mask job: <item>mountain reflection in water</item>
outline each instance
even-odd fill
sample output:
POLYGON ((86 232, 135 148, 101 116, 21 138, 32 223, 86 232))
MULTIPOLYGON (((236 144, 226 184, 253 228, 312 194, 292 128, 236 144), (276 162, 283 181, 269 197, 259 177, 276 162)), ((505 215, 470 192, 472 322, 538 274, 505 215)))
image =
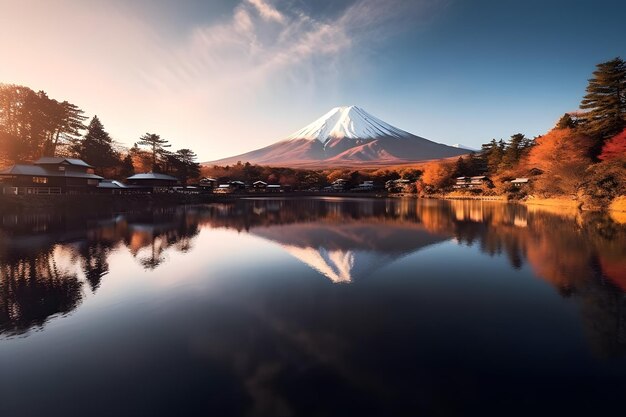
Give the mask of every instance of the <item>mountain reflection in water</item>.
MULTIPOLYGON (((626 228, 600 213, 548 212, 519 205, 468 201, 311 199, 248 199, 229 204, 164 208, 146 212, 115 213, 93 216, 52 213, 33 215, 3 215, 0 230, 0 341, 44 329, 53 320, 63 320, 90 297, 98 297, 98 291, 111 274, 113 255, 126 254, 148 274, 154 274, 170 262, 180 262, 196 250, 206 252, 207 266, 218 256, 203 246, 201 236, 219 231, 243 235, 260 240, 265 246, 277 248, 317 273, 318 278, 345 296, 353 288, 352 300, 339 307, 337 298, 305 298, 301 293, 292 302, 288 293, 261 291, 240 307, 237 314, 244 311, 267 323, 272 332, 253 336, 264 340, 270 333, 291 346, 302 346, 303 353, 333 368, 344 379, 354 382, 360 389, 380 391, 382 396, 394 396, 378 377, 392 370, 359 368, 360 352, 347 353, 355 341, 376 346, 383 342, 367 332, 367 327, 385 323, 384 309, 355 325, 362 307, 371 311, 373 300, 365 296, 361 284, 372 285, 385 294, 385 281, 394 279, 391 272, 403 267, 404 260, 443 244, 477 251, 463 251, 466 257, 446 259, 435 269, 432 265, 413 270, 414 280, 444 281, 447 273, 463 274, 464 262, 473 263, 478 255, 485 257, 481 265, 503 259, 511 272, 527 269, 554 288, 560 297, 576 303, 587 342, 597 356, 623 359, 626 352, 626 228), (318 319, 309 316, 309 301, 321 304, 318 319), (342 334, 335 319, 347 322, 354 333, 342 334), (346 309, 334 316, 332 310, 346 309), (171 261, 172 254, 182 255, 171 261), (305 303, 299 311, 297 303, 305 303)), ((192 352, 200 348, 203 357, 219 357, 220 362, 232 364, 231 373, 246 381, 247 398, 255 404, 249 414, 256 415, 288 410, 288 400, 266 390, 264 382, 283 372, 280 360, 263 350, 257 351, 254 343, 248 348, 237 336, 241 318, 229 318, 234 330, 226 331, 223 325, 205 323, 214 331, 210 342, 202 338, 193 342, 192 352), (251 373, 247 366, 265 353, 272 357, 261 360, 263 367, 251 373), (271 406, 266 403, 268 396, 274 398, 271 406)), ((221 262, 245 263, 246 253, 220 254, 221 262)), ((294 267, 281 263, 272 267, 277 276, 294 267)), ((385 331, 392 340, 399 337, 386 324, 385 331)), ((414 308, 431 309, 426 298, 414 308)), ((316 287, 314 295, 330 292, 316 287)), ((285 352, 292 348, 277 346, 278 351, 285 352)), ((326 373, 313 376, 325 381, 326 373)), ((456 380, 458 390, 465 383, 456 380)), ((421 387, 426 396, 430 388, 421 387)), ((421 344, 411 339, 410 346, 421 344)))

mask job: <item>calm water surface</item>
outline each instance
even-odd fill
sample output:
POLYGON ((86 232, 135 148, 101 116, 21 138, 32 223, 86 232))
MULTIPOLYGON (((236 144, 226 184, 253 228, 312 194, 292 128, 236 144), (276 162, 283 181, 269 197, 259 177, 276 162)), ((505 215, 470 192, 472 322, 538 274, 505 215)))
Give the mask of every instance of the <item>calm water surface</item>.
POLYGON ((623 409, 626 389, 626 227, 601 214, 536 211, 527 207, 495 203, 386 200, 312 199, 305 200, 259 199, 233 203, 103 215, 21 214, 1 216, 0 232, 0 416, 154 416, 499 415, 603 415, 623 409))

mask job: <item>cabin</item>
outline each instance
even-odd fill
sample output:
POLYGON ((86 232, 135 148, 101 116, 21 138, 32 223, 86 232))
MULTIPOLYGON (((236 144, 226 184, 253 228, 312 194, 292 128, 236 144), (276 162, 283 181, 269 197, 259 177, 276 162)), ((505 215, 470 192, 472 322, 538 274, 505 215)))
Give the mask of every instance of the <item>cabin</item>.
POLYGON ((118 195, 130 193, 134 189, 126 185, 119 181, 107 179, 102 179, 97 187, 98 192, 102 194, 107 194, 118 195))
POLYGON ((218 182, 216 179, 207 177, 203 177, 198 183, 198 188, 199 188, 203 191, 208 192, 212 192, 216 187, 217 189, 218 182))
POLYGON ((136 174, 126 179, 126 184, 132 186, 136 190, 140 190, 144 192, 163 193, 172 192, 174 187, 179 186, 180 184, 178 179, 170 175, 159 173, 150 172, 146 173, 136 174))
POLYGON ((231 181, 226 184, 220 184, 213 192, 217 194, 230 194, 244 191, 246 187, 245 183, 241 181, 231 181))
POLYGON ((336 179, 331 185, 333 191, 343 191, 347 188, 348 184, 348 181, 344 179, 336 179))
POLYGON ((516 178, 510 182, 513 186, 517 188, 521 188, 528 185, 530 182, 529 178, 516 178))
POLYGON ((386 190, 390 193, 408 193, 412 191, 412 182, 407 179, 397 179, 395 180, 390 180, 385 183, 386 190))
POLYGON ((458 189, 465 189, 480 188, 483 186, 488 186, 491 182, 487 176, 479 176, 467 177, 458 177, 453 188, 458 189))
POLYGON ((103 177, 94 174, 93 167, 80 159, 56 157, 43 157, 31 164, 17 164, 0 171, 0 185, 3 194, 24 195, 76 194, 83 194, 96 192, 99 184, 103 177))
POLYGON ((262 181, 255 181, 252 185, 252 191, 255 192, 265 192, 268 186, 268 185, 266 182, 262 181))
POLYGON ((270 184, 266 186, 266 190, 265 191, 269 193, 278 193, 283 191, 281 185, 277 184, 270 184))
POLYGON ((355 188, 354 187, 354 191, 365 191, 365 192, 374 190, 374 181, 373 181, 367 180, 369 181, 364 181, 355 188))

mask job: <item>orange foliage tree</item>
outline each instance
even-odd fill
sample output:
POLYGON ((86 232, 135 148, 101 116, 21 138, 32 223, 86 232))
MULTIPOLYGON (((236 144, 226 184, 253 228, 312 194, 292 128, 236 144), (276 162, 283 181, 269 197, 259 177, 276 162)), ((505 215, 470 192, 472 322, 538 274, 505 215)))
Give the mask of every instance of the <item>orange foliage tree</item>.
POLYGON ((584 181, 585 171, 592 161, 589 157, 589 151, 594 142, 589 137, 570 128, 554 129, 547 134, 536 140, 536 145, 532 147, 527 157, 522 163, 529 169, 538 168, 544 173, 537 178, 534 185, 535 190, 545 195, 572 195, 577 193, 584 181))
POLYGON ((599 156, 600 160, 606 161, 626 156, 626 128, 621 133, 615 136, 610 139, 605 143, 599 156))

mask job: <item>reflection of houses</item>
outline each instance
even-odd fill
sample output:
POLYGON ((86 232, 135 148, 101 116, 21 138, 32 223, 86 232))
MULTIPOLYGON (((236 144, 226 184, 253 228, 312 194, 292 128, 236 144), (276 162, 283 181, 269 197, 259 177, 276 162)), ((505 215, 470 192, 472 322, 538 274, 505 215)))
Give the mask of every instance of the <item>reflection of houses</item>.
POLYGON ((515 179, 511 181, 511 183, 514 187, 519 188, 526 186, 530 183, 529 178, 515 178, 515 179))
POLYGON ((134 175, 126 179, 127 184, 133 186, 137 189, 141 189, 142 191, 161 192, 168 192, 175 186, 179 185, 178 179, 170 175, 159 173, 150 172, 148 173, 143 173, 134 175))
POLYGON ((452 188, 459 189, 463 189, 480 188, 484 186, 489 186, 490 182, 489 178, 485 176, 475 176, 471 177, 458 177, 455 184, 452 188))
POLYGON ((102 177, 93 174, 93 167, 79 159, 47 157, 42 157, 33 164, 17 164, 0 172, 3 194, 72 194, 87 193, 95 191, 102 177))

